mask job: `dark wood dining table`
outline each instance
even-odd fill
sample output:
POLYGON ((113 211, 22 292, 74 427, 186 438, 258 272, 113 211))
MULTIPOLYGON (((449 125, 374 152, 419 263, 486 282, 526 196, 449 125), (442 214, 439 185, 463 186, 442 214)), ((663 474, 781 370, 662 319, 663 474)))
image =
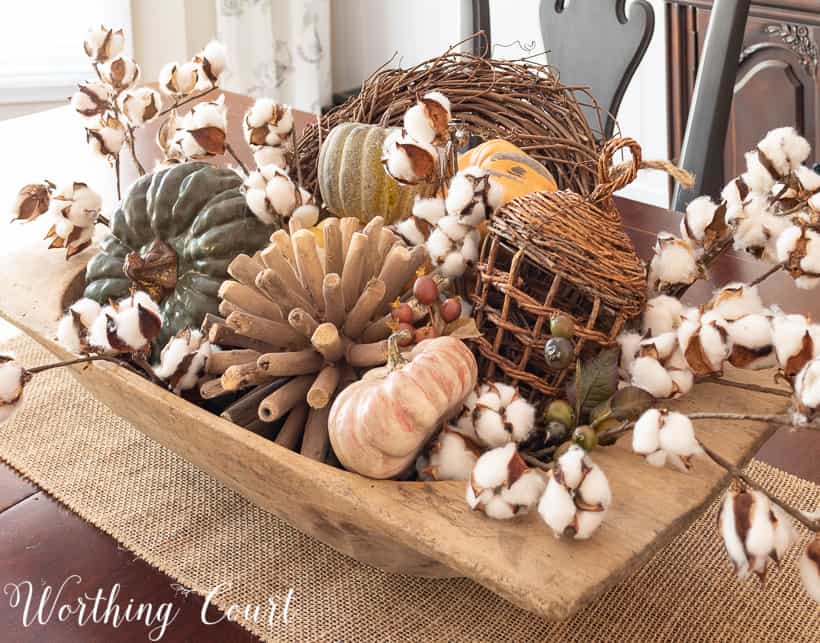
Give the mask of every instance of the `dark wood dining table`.
MULTIPOLYGON (((203 599, 194 594, 180 593, 173 579, 148 564, 0 462, 0 585, 27 579, 58 585, 71 574, 77 574, 103 588, 119 582, 122 595, 157 603, 171 600, 180 610, 166 640, 255 641, 256 637, 225 618, 217 625, 204 625, 200 617, 203 599)), ((7 157, 0 178, 0 195, 10 203, 20 186, 47 178, 58 183, 82 179, 103 195, 105 205, 112 209, 117 202, 112 169, 89 151, 80 119, 68 106, 0 122, 0 137, 7 157)), ((7 599, 0 595, 0 639, 10 641, 145 641, 148 629, 140 622, 127 623, 114 631, 107 625, 68 626, 55 620, 45 625, 23 626, 18 611, 9 608, 7 599)), ((756 457, 797 476, 820 483, 820 432, 780 430, 762 448, 756 457)), ((680 216, 667 210, 618 197, 617 204, 627 230, 640 256, 649 256, 657 231, 678 229, 680 216)), ((751 278, 765 271, 766 266, 746 256, 729 253, 718 259, 711 272, 711 284, 700 283, 687 294, 690 301, 703 301, 713 286, 751 278)), ((761 289, 764 298, 791 311, 809 313, 820 319, 820 297, 815 293, 797 290, 787 276, 779 274, 766 281, 761 289)), ((241 116, 253 99, 226 92, 230 123, 229 140, 247 166, 252 164, 251 152, 242 141, 241 116)), ((152 168, 160 156, 154 140, 157 124, 148 127, 139 135, 136 152, 145 167, 152 168)), ((0 222, 0 265, 24 227, 0 222)), ((124 151, 122 184, 127 186, 136 176, 136 168, 124 151)), ((312 116, 299 112, 296 121, 300 129, 312 116)), ((219 619, 218 609, 209 607, 208 621, 219 619)), ((226 158, 214 158, 215 162, 232 162, 226 158)))

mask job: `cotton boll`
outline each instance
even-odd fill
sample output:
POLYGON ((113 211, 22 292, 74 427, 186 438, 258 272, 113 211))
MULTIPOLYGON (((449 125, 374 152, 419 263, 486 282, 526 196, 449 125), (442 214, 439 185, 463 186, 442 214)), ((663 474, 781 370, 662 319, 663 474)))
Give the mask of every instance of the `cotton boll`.
POLYGON ((758 152, 763 154, 774 167, 779 176, 785 176, 791 171, 797 169, 809 156, 811 149, 810 144, 792 127, 784 127, 770 131, 758 145, 758 152))
POLYGON ((199 80, 199 66, 193 62, 188 62, 181 64, 173 62, 167 64, 161 68, 159 75, 159 85, 161 91, 179 98, 183 97, 193 92, 199 80))
MULTIPOLYGON (((586 474, 578 488, 578 493, 584 505, 600 505, 607 509, 611 505, 612 499, 611 490, 607 479, 602 469, 593 464, 586 474)), ((594 512, 581 512, 584 513, 596 513, 594 512)))
POLYGON ((589 459, 585 451, 581 447, 573 446, 568 449, 559 459, 562 482, 569 489, 574 490, 580 485, 583 480, 589 459))
POLYGON ((508 465, 510 461, 517 453, 515 444, 510 443, 504 446, 487 451, 479 457, 472 472, 473 486, 482 489, 493 489, 506 483, 508 479, 508 465))
POLYGON ((440 266, 441 273, 447 278, 452 279, 459 277, 464 274, 467 264, 465 257, 459 251, 455 251, 448 254, 440 266))
POLYGON ((520 398, 513 401, 507 406, 504 414, 506 419, 512 426, 512 437, 515 442, 521 442, 527 439, 533 432, 535 425, 535 408, 524 399, 520 398))
POLYGON ((573 497, 568 489, 556 481, 554 476, 550 475, 545 491, 538 504, 538 512, 544 521, 553 531, 556 538, 560 537, 575 521, 576 509, 573 497))
POLYGON ((777 258, 779 262, 788 262, 791 254, 796 248, 797 242, 802 238, 803 230, 800 226, 792 225, 779 235, 776 246, 777 250, 777 258))
POLYGON ((471 230, 466 236, 461 245, 460 252, 466 263, 472 263, 477 261, 479 254, 480 232, 477 230, 471 230))
POLYGON ((641 341, 640 348, 640 354, 643 356, 650 356, 663 362, 668 358, 678 349, 677 332, 671 331, 641 341))
POLYGON ((282 168, 287 167, 287 154, 285 149, 279 147, 261 146, 254 150, 253 157, 257 167, 272 165, 282 168))
POLYGON ((143 335, 142 325, 140 320, 141 312, 145 310, 139 303, 136 308, 129 308, 118 312, 116 316, 116 333, 118 337, 130 347, 133 351, 140 351, 145 349, 149 343, 151 338, 148 338, 143 335))
POLYGON ((291 216, 293 219, 299 221, 303 227, 309 228, 314 226, 318 223, 319 217, 319 208, 313 204, 306 204, 298 207, 294 210, 291 216))
POLYGON ((678 369, 668 368, 667 372, 672 380, 676 390, 676 396, 680 396, 685 395, 691 391, 694 385, 694 375, 692 371, 687 369, 678 369))
POLYGON ((117 92, 127 89, 134 85, 140 77, 140 70, 139 66, 132 58, 123 55, 119 55, 105 63, 98 68, 100 76, 107 83, 117 92))
POLYGON ((395 232, 406 242, 408 246, 415 246, 422 245, 426 242, 425 234, 419 226, 415 218, 411 217, 395 224, 395 232))
POLYGON ((389 135, 385 140, 382 157, 383 164, 388 173, 399 182, 411 185, 431 181, 434 177, 438 169, 438 153, 432 145, 404 136, 399 131, 398 135, 389 135))
POLYGON ((705 309, 712 311, 727 321, 734 321, 746 315, 762 313, 765 309, 757 286, 750 286, 740 283, 731 283, 714 292, 712 297, 705 309))
POLYGON ((690 368, 696 375, 707 375, 720 372, 724 361, 729 355, 728 334, 725 321, 715 314, 711 312, 706 314, 698 321, 684 318, 678 331, 678 340, 690 368))
POLYGON ((433 143, 436 137, 436 132, 434 124, 428 117, 426 107, 421 103, 417 103, 411 107, 404 113, 403 126, 407 133, 415 139, 428 143, 433 143))
POLYGON ((444 199, 438 198, 417 198, 414 203, 412 211, 413 216, 420 218, 435 226, 441 218, 446 215, 444 199))
POLYGON ((796 376, 794 382, 794 394, 799 410, 805 415, 813 417, 820 405, 820 358, 815 357, 804 365, 796 376))
POLYGON ((216 40, 211 40, 205 47, 201 53, 196 56, 195 60, 201 64, 205 74, 211 82, 215 84, 225 69, 227 56, 227 51, 225 45, 216 40))
POLYGON ((21 403, 25 384, 30 376, 10 355, 0 355, 0 424, 4 423, 14 415, 21 403))
POLYGON ((281 216, 290 216, 297 204, 297 197, 298 193, 297 188, 287 175, 283 172, 279 173, 268 181, 265 190, 267 199, 273 211, 281 216))
POLYGON ((655 247, 655 254, 651 261, 649 271, 649 283, 651 291, 662 291, 677 285, 687 285, 692 283, 702 274, 693 247, 687 240, 679 239, 667 233, 659 233, 655 247))
POLYGON ((801 556, 799 562, 799 567, 803 585, 808 595, 815 601, 820 603, 820 534, 809 544, 801 556))
POLYGON ((587 539, 599 527, 612 500, 609 484, 602 470, 594 464, 582 449, 576 445, 572 447, 558 459, 548 481, 546 489, 538 505, 538 512, 557 537, 562 535, 571 536, 577 539, 587 539))
POLYGON ((95 63, 103 63, 121 53, 124 47, 125 41, 124 33, 122 29, 116 30, 110 29, 102 25, 98 27, 93 27, 88 30, 84 42, 84 49, 87 56, 95 63))
POLYGON ((116 119, 112 118, 100 118, 93 123, 86 127, 86 133, 87 141, 94 152, 103 156, 114 157, 118 155, 125 141, 125 132, 122 123, 116 119))
POLYGON ((474 421, 475 431, 480 443, 488 447, 493 448, 502 446, 510 442, 510 435, 505 428, 503 418, 499 412, 488 408, 483 408, 479 405, 474 421))
POLYGON ((621 350, 620 362, 620 366, 623 370, 628 371, 635 358, 638 353, 642 339, 641 333, 627 331, 619 334, 616 340, 621 350))
POLYGON ((434 480, 469 480, 473 468, 479 456, 479 450, 476 445, 457 432, 449 428, 445 428, 430 448, 429 465, 427 469, 434 480))
POLYGON ((546 487, 546 482, 541 473, 534 469, 530 469, 525 472, 508 488, 502 488, 499 495, 507 503, 523 509, 525 513, 531 507, 535 506, 546 487))
POLYGON ((5 405, 16 402, 22 394, 25 376, 25 370, 12 358, 6 355, 0 355, 0 404, 5 405))
POLYGON ((460 215, 470 204, 473 200, 474 196, 474 182, 469 178, 467 174, 460 172, 454 176, 451 180, 445 202, 445 206, 448 213, 452 215, 460 215))
POLYGON ((727 325, 731 350, 729 357, 729 362, 736 367, 752 370, 759 370, 775 367, 777 363, 773 342, 771 320, 766 314, 752 314, 741 318, 727 325))
POLYGON ((811 193, 817 192, 820 188, 820 175, 811 168, 804 165, 802 165, 795 170, 795 175, 800 184, 801 188, 806 192, 811 193))
POLYGON ((677 329, 679 325, 684 308, 683 304, 677 298, 666 295, 659 295, 650 299, 647 303, 642 322, 642 326, 643 332, 652 335, 656 335, 677 329))
POLYGON ((159 364, 155 365, 153 369, 156 375, 167 382, 176 393, 193 388, 197 385, 212 351, 211 345, 198 330, 186 329, 179 333, 168 342, 161 352, 159 364))
POLYGON ((495 382, 492 386, 497 394, 499 402, 502 407, 508 407, 518 396, 518 392, 516 388, 510 385, 500 382, 495 382))
POLYGON ((270 225, 275 222, 275 218, 272 212, 269 211, 267 199, 264 189, 250 189, 245 192, 246 202, 250 210, 264 223, 270 225))
POLYGON ((725 212, 725 206, 716 204, 706 195, 695 199, 687 206, 685 214, 681 222, 681 236, 702 245, 709 246, 727 234, 728 229, 723 219, 725 212))
POLYGON ((801 315, 791 315, 777 314, 772 321, 772 335, 778 364, 786 376, 795 376, 814 355, 815 346, 807 319, 801 315))
POLYGON ((439 263, 453 250, 453 244, 450 238, 439 228, 435 228, 431 233, 427 240, 426 245, 428 253, 433 261, 439 263))
POLYGON ((765 494, 756 490, 747 490, 736 480, 724 498, 719 517, 719 527, 727 551, 733 563, 738 577, 743 580, 751 571, 763 578, 769 557, 778 562, 795 540, 794 528, 785 513, 773 504, 765 494))
POLYGON ((437 225, 442 232, 454 242, 462 241, 468 232, 469 228, 459 223, 459 218, 456 216, 449 215, 438 220, 437 225))
POLYGON ((540 481, 531 477, 535 473, 528 468, 516 449, 515 444, 510 443, 506 446, 490 450, 480 456, 474 465, 466 491, 466 500, 471 509, 483 511, 488 517, 496 519, 507 519, 526 511, 537 497, 540 481))
POLYGON ((632 435, 632 448, 635 453, 646 456, 654 453, 660 449, 660 445, 661 411, 657 409, 650 409, 642 414, 635 424, 632 435))
POLYGON ((659 361, 652 357, 637 357, 632 363, 630 370, 631 384, 646 391, 656 398, 668 398, 675 394, 675 384, 670 374, 659 361))
POLYGON ((659 447, 668 454, 687 458, 702 452, 695 435, 694 428, 690 419, 681 413, 671 412, 666 415, 659 436, 659 447))
POLYGON ((728 183, 723 189, 721 193, 721 198, 727 203, 727 220, 729 220, 728 213, 739 210, 748 197, 751 190, 745 180, 745 175, 741 175, 728 183))

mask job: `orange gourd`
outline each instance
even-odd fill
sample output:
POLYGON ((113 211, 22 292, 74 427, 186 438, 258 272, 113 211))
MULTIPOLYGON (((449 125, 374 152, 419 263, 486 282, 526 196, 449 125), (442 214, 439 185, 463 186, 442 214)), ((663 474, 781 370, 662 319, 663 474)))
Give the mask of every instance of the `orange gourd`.
POLYGON ((512 143, 502 139, 491 139, 459 156, 459 170, 474 165, 491 172, 492 180, 503 187, 502 205, 517 197, 533 192, 544 191, 557 191, 557 185, 555 179, 545 167, 512 143))
POLYGON ((389 340, 388 366, 367 372, 361 380, 350 385, 337 396, 330 411, 328 426, 330 441, 335 454, 345 468, 370 478, 383 479, 395 477, 412 465, 419 452, 442 423, 458 412, 464 399, 475 386, 477 379, 477 363, 472 353, 462 340, 447 336, 423 341, 416 345, 406 358, 399 353, 398 342, 399 334, 393 334, 389 340))

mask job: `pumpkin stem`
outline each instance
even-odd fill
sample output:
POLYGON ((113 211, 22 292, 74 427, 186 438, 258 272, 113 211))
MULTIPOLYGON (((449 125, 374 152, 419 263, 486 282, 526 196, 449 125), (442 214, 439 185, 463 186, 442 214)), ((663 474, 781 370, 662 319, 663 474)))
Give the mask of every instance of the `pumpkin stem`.
POLYGON ((402 330, 397 332, 392 333, 388 339, 388 349, 387 366, 390 371, 398 370, 409 362, 401 354, 399 342, 410 339, 412 334, 407 330, 402 330))

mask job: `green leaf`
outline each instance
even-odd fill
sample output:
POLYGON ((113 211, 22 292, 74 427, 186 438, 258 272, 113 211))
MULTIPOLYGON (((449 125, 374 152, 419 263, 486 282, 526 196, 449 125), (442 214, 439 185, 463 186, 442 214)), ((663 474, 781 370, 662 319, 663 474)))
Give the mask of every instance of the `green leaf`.
POLYGON ((579 418, 585 415, 598 405, 610 398, 617 391, 619 350, 617 347, 602 351, 598 355, 587 361, 576 369, 576 376, 574 385, 577 414, 579 418))
POLYGON ((653 396, 646 391, 640 388, 632 386, 627 386, 617 391, 611 399, 610 406, 613 416, 619 420, 636 420, 646 411, 651 408, 655 401, 653 396))

